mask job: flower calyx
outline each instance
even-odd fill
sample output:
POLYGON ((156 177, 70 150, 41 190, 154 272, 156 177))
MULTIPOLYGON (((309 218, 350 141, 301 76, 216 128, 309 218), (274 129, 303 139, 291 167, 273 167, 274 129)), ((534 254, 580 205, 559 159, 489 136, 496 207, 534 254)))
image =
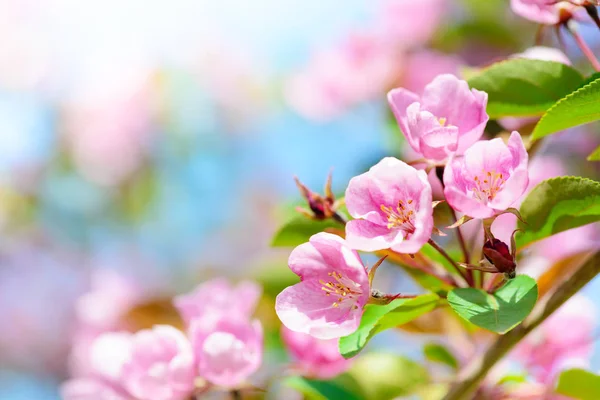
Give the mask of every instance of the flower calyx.
POLYGON ((330 171, 324 189, 324 196, 321 195, 312 191, 296 177, 293 177, 299 190, 302 196, 307 202, 309 209, 301 207, 296 207, 296 210, 309 218, 316 220, 323 220, 333 218, 341 223, 345 224, 345 219, 336 212, 343 202, 344 199, 336 200, 331 188, 332 182, 332 174, 330 171))

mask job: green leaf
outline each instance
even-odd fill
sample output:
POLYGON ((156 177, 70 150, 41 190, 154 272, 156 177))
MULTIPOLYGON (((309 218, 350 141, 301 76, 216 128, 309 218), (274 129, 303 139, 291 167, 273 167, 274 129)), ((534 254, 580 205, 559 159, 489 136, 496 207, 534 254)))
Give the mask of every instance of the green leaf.
POLYGON ((600 119, 600 79, 597 79, 569 94, 555 103, 542 117, 535 127, 532 133, 532 139, 536 140, 546 136, 563 130, 569 128, 593 122, 600 119))
POLYGON ((332 220, 312 220, 304 216, 300 215, 289 221, 275 234, 271 244, 274 247, 293 247, 308 241, 311 236, 317 233, 324 231, 328 228, 336 228, 343 229, 342 225, 332 220))
POLYGON ((452 353, 445 347, 439 344, 433 343, 429 343, 424 346, 424 354, 427 359, 433 362, 441 363, 446 365, 455 370, 458 368, 458 362, 452 353))
POLYGON ((525 275, 519 275, 514 279, 510 280, 501 288, 493 294, 489 294, 483 290, 471 288, 462 288, 454 289, 449 293, 447 298, 450 305, 458 315, 476 325, 497 333, 505 333, 513 328, 529 315, 535 304, 538 296, 537 285, 535 280, 525 275))
POLYGON ((519 211, 525 223, 518 221, 518 227, 523 231, 516 234, 516 243, 519 248, 557 233, 591 223, 600 221, 600 183, 589 179, 578 177, 559 177, 546 180, 537 185, 529 194, 523 202, 519 211))
MULTIPOLYGON (((429 382, 429 377, 425 368, 416 362, 401 356, 385 353, 369 353, 359 358, 354 362, 349 374, 353 376, 363 390, 364 395, 363 399, 374 400, 387 400, 410 395, 418 389, 429 382)), ((342 397, 338 399, 346 399, 342 397)))
POLYGON ((516 58, 493 64, 468 80, 470 87, 488 92, 488 101, 487 112, 492 119, 507 116, 537 116, 541 115, 560 99, 577 89, 583 80, 582 75, 574 69, 566 65, 556 62, 516 58))
POLYGON ((577 399, 584 400, 595 400, 600 399, 600 376, 581 369, 571 369, 569 370, 563 371, 559 377, 556 393, 564 395, 577 399))
POLYGON ((348 374, 343 374, 329 381, 311 379, 295 376, 285 379, 284 384, 296 390, 304 395, 306 400, 337 400, 341 399, 356 400, 361 400, 365 398, 359 385, 353 377, 348 374))
POLYGON ((386 305, 369 304, 365 306, 365 310, 362 317, 360 325, 355 332, 347 336, 340 338, 339 345, 340 353, 346 358, 350 358, 358 354, 370 339, 376 334, 380 332, 408 322, 434 309, 438 302, 439 298, 436 294, 430 293, 410 299, 396 299, 386 305))
POLYGON ((587 158, 588 161, 600 161, 600 146, 598 146, 587 158))

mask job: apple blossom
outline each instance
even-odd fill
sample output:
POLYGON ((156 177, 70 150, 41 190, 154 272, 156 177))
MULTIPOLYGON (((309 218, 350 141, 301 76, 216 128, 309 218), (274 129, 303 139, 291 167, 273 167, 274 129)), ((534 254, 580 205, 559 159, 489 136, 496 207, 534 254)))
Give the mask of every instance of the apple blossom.
POLYGON ((183 333, 172 326, 164 325, 156 325, 152 329, 139 331, 132 337, 131 350, 128 358, 122 366, 120 380, 123 386, 136 398, 140 400, 182 400, 188 398, 194 389, 194 381, 196 377, 192 347, 189 341, 183 333))
POLYGON ((535 330, 520 343, 511 354, 514 358, 521 361, 538 381, 544 383, 552 383, 561 369, 569 367, 585 367, 589 365, 594 339, 594 333, 597 323, 594 302, 579 294, 573 297, 562 306, 539 327, 535 330))
POLYGON ((394 157, 386 157, 367 172, 351 179, 347 189, 345 199, 348 211, 355 219, 346 224, 346 239, 349 246, 357 250, 372 251, 390 248, 401 253, 416 253, 430 238, 433 226, 432 191, 425 171, 419 171, 394 157))
POLYGON ((261 296, 261 288, 256 283, 249 281, 243 281, 234 286, 229 283, 225 278, 217 278, 201 284, 190 293, 183 295, 177 296, 173 301, 176 307, 186 323, 188 324, 195 319, 202 318, 204 322, 203 325, 208 330, 219 319, 225 310, 229 315, 235 314, 247 318, 251 316, 261 296))
POLYGON ((388 94, 388 101, 402 131, 411 147, 418 153, 431 160, 442 161, 455 152, 462 153, 480 138, 489 118, 486 112, 487 98, 487 93, 473 89, 469 90, 468 83, 450 74, 444 74, 438 76, 426 86, 421 96, 403 88, 392 89, 388 94))
POLYGON ((190 330, 190 335, 197 362, 197 368, 200 376, 213 384, 228 388, 236 388, 258 369, 262 361, 263 345, 263 333, 260 321, 236 318, 224 313, 221 318, 216 322, 212 330, 208 331, 202 326, 202 320, 193 320, 190 330))
POLYGON ((292 251, 289 258, 289 268, 300 277, 301 282, 285 289, 276 298, 276 312, 283 324, 292 331, 305 333, 320 339, 331 339, 347 335, 357 330, 364 307, 370 295, 370 288, 368 274, 357 252, 351 249, 345 240, 336 235, 322 232, 312 236, 308 243, 301 244, 292 251))
POLYGON ((582 0, 558 1, 554 0, 511 0, 511 9, 517 14, 522 17, 537 23, 549 25, 555 25, 571 18, 573 14, 579 6, 584 4, 582 0))
POLYGON ((330 379, 343 372, 349 368, 352 361, 344 358, 340 353, 338 347, 339 339, 332 339, 324 340, 315 338, 307 334, 293 331, 282 325, 281 331, 281 335, 285 344, 297 367, 303 375, 314 378, 323 379, 330 379))
POLYGON ((474 218, 489 218, 508 208, 516 202, 526 190, 529 181, 527 168, 528 156, 519 133, 515 131, 511 134, 507 145, 500 138, 478 142, 468 149, 462 157, 453 157, 446 166, 443 178, 445 187, 444 192, 449 205, 456 210, 474 218))
POLYGON ((64 383, 61 387, 61 393, 64 400, 82 400, 105 399, 123 400, 132 398, 120 384, 120 380, 124 364, 130 355, 132 335, 127 332, 108 332, 98 336, 91 344, 88 349, 87 368, 78 370, 79 376, 64 383))

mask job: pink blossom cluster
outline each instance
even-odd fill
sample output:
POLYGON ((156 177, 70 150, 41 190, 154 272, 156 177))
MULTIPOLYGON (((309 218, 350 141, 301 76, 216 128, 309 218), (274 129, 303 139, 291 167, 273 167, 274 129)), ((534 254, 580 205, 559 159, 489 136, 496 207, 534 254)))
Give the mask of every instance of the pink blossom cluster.
POLYGON ((313 54, 304 69, 297 72, 286 82, 284 93, 288 104, 301 115, 314 120, 329 120, 342 114, 350 108, 366 101, 374 99, 401 81, 409 88, 418 92, 422 90, 425 83, 439 73, 457 73, 461 61, 456 57, 422 48, 431 38, 443 20, 447 10, 448 0, 385 0, 377 10, 373 22, 361 30, 356 30, 333 46, 321 49, 313 54))
POLYGON ((174 303, 186 325, 185 333, 170 325, 160 325, 133 333, 124 331, 108 332, 98 335, 89 346, 87 364, 74 374, 74 378, 64 383, 61 390, 63 398, 67 400, 101 399, 124 400, 184 400, 195 394, 214 386, 229 389, 237 389, 246 383, 248 377, 257 371, 262 362, 263 334, 260 322, 251 318, 261 293, 260 287, 251 282, 243 282, 234 287, 221 278, 201 284, 194 292, 174 298, 174 303))
MULTIPOLYGON (((346 190, 345 201, 349 213, 353 218, 345 226, 345 239, 330 233, 320 233, 312 236, 308 242, 295 248, 289 258, 289 268, 300 277, 301 282, 284 290, 277 298, 276 308, 279 318, 289 330, 306 334, 321 339, 333 339, 353 333, 359 325, 363 310, 371 294, 370 282, 367 270, 356 251, 369 251, 390 250, 397 253, 414 254, 430 241, 434 229, 432 188, 427 173, 393 157, 386 157, 366 172, 351 179, 346 190)), ((519 132, 512 132, 506 144, 502 139, 480 140, 489 117, 486 112, 487 94, 469 87, 468 83, 448 74, 442 74, 434 78, 420 95, 403 88, 394 89, 388 93, 389 104, 403 133, 414 152, 422 156, 427 167, 444 166, 443 183, 445 199, 453 209, 467 216, 478 219, 495 218, 514 204, 528 188, 528 155, 519 132)))

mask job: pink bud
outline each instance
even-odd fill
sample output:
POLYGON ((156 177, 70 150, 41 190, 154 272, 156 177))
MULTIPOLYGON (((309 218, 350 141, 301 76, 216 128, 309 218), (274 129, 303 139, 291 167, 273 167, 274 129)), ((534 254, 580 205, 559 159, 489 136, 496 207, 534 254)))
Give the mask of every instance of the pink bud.
POLYGON ((347 370, 351 364, 351 360, 344 359, 339 352, 338 345, 339 339, 335 339, 323 340, 315 338, 307 334, 292 331, 282 325, 281 334, 289 352, 295 362, 295 366, 300 369, 302 374, 309 377, 321 379, 330 379, 347 370))
POLYGON ((310 238, 309 243, 304 243, 293 250, 289 258, 289 268, 300 277, 301 282, 285 289, 276 298, 276 312, 283 324, 292 331, 306 333, 319 339, 331 339, 347 335, 357 330, 364 307, 370 295, 370 286, 367 272, 358 254, 350 248, 344 239, 330 233, 318 233, 310 238))
POLYGON ((239 386, 252 374, 258 370, 262 361, 263 345, 263 333, 261 324, 258 320, 250 321, 243 319, 232 318, 224 314, 211 331, 203 329, 201 320, 192 321, 190 334, 198 365, 199 375, 213 384, 228 388, 234 388, 239 386))
POLYGON ((403 162, 392 157, 386 157, 367 172, 351 179, 347 189, 345 199, 348 211, 355 219, 346 224, 346 237, 348 245, 357 250, 370 251, 389 249, 402 253, 416 253, 430 239, 433 225, 432 190, 425 172, 419 171, 403 162))
POLYGON ((466 151, 463 157, 456 157, 451 159, 445 169, 443 180, 445 187, 444 192, 449 205, 456 210, 474 218, 487 218, 507 209, 518 200, 525 191, 529 181, 527 168, 528 156, 519 133, 515 131, 511 135, 507 145, 499 138, 487 141, 481 141, 475 144, 466 151))
POLYGON ((460 154, 480 138, 489 119, 486 112, 487 98, 487 93, 473 89, 469 90, 468 84, 452 75, 445 74, 438 76, 426 86, 421 97, 403 88, 394 89, 388 93, 388 101, 402 131, 411 147, 418 153, 429 159, 439 161, 444 160, 450 155, 456 152, 460 154))
POLYGON ((142 330, 133 335, 130 356, 123 366, 121 376, 122 385, 136 398, 140 400, 183 400, 188 398, 194 389, 194 383, 195 375, 193 353, 190 342, 182 332, 171 326, 163 325, 158 325, 149 330, 142 330))

